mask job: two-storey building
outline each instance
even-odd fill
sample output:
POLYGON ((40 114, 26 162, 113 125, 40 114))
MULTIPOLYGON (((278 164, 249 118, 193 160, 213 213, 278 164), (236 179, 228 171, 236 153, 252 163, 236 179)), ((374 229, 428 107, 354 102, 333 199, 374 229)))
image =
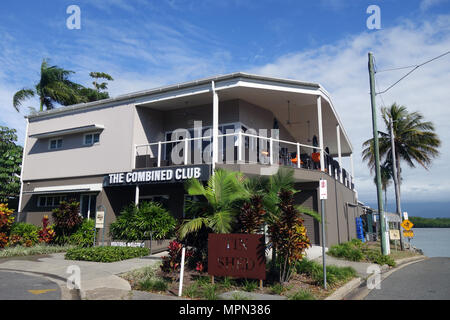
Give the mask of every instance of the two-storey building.
MULTIPOLYGON (((353 170, 347 171, 342 166, 342 157, 352 157, 352 146, 327 92, 319 84, 240 73, 233 73, 124 95, 100 101, 58 108, 28 116, 22 175, 22 185, 19 207, 19 220, 39 224, 44 214, 50 214, 63 198, 80 200, 81 215, 94 219, 98 207, 106 208, 106 226, 116 219, 124 205, 145 200, 161 201, 175 217, 183 217, 186 197, 183 182, 190 177, 206 180, 216 167, 240 171, 246 175, 271 175, 281 166, 292 167, 295 172, 296 186, 303 191, 296 195, 296 202, 321 212, 318 187, 320 179, 328 180, 328 198, 326 202, 326 228, 328 245, 346 241, 356 236, 355 218, 358 214, 353 170)), ((306 215, 305 221, 311 241, 315 244, 321 243, 319 223, 306 215)))

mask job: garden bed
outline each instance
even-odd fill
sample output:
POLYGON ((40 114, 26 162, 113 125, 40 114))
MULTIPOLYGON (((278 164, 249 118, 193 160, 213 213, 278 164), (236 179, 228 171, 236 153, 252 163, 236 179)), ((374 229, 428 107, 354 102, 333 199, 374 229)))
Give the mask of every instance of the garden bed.
MULTIPOLYGON (((322 266, 315 262, 305 260, 303 264, 298 264, 297 268, 298 272, 293 275, 288 283, 283 286, 270 277, 265 281, 262 289, 259 288, 259 281, 255 280, 240 279, 236 279, 225 277, 215 277, 214 285, 211 281, 211 277, 208 274, 199 272, 195 270, 185 269, 183 284, 183 297, 187 298, 205 300, 218 300, 221 293, 236 291, 241 291, 265 294, 281 295, 289 299, 298 300, 305 300, 324 299, 331 294, 337 289, 355 277, 357 273, 351 268, 346 268, 331 266, 327 267, 328 290, 324 290, 321 284, 323 277, 322 266)), ((177 296, 179 287, 179 273, 163 273, 157 264, 156 266, 147 267, 123 274, 121 277, 130 282, 132 289, 157 293, 164 295, 177 296)), ((237 300, 241 300, 246 299, 244 295, 237 293, 232 296, 237 300)))
POLYGON ((76 246, 70 245, 59 246, 55 245, 38 244, 30 247, 20 246, 8 247, 0 250, 0 258, 5 258, 21 256, 44 255, 56 253, 65 252, 75 247, 76 246))
POLYGON ((136 258, 149 255, 150 250, 148 248, 130 247, 110 247, 106 246, 104 247, 73 248, 66 252, 65 257, 66 260, 79 260, 83 261, 104 262, 113 262, 120 261, 128 259, 136 258))

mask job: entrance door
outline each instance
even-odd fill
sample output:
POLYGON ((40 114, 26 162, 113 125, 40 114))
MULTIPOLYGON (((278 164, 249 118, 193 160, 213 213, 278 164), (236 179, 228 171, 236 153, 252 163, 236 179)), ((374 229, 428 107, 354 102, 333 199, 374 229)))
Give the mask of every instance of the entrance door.
POLYGON ((96 211, 96 199, 97 195, 95 194, 82 194, 80 198, 80 212, 83 217, 87 219, 95 219, 96 211))

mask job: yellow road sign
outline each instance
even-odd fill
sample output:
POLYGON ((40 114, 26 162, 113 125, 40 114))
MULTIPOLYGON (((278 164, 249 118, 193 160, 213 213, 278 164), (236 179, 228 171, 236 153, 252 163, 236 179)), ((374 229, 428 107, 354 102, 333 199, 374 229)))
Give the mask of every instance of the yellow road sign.
POLYGON ((403 233, 404 237, 413 238, 414 236, 414 232, 411 230, 407 230, 403 231, 403 233))
POLYGON ((408 220, 404 220, 401 225, 405 230, 409 231, 414 225, 411 221, 408 220))

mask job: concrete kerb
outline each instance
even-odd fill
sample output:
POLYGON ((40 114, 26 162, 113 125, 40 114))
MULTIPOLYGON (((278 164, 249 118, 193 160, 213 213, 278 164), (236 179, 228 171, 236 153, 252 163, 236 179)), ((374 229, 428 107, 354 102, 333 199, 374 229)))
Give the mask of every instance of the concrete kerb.
MULTIPOLYGON (((367 278, 366 280, 361 281, 359 286, 356 286, 351 289, 347 290, 346 293, 342 295, 341 300, 363 300, 373 289, 367 289, 367 278)), ((428 257, 422 256, 415 256, 417 257, 412 257, 396 260, 397 266, 391 269, 381 272, 381 282, 383 281, 395 272, 409 265, 428 259, 428 257)), ((342 293, 345 293, 344 289, 342 293)))
POLYGON ((4 270, 21 272, 25 273, 38 274, 49 278, 60 285, 63 299, 69 299, 73 293, 67 287, 67 279, 68 275, 66 272, 68 266, 75 265, 79 266, 81 271, 81 287, 77 292, 76 297, 83 299, 123 299, 131 290, 130 283, 118 275, 150 265, 154 264, 161 258, 159 253, 158 258, 150 257, 137 258, 128 260, 110 263, 104 263, 64 260, 64 254, 54 254, 49 257, 38 259, 37 261, 17 260, 10 259, 1 263, 0 268, 4 270), (109 291, 112 293, 105 295, 109 291), (115 293, 117 297, 111 294, 115 293))

